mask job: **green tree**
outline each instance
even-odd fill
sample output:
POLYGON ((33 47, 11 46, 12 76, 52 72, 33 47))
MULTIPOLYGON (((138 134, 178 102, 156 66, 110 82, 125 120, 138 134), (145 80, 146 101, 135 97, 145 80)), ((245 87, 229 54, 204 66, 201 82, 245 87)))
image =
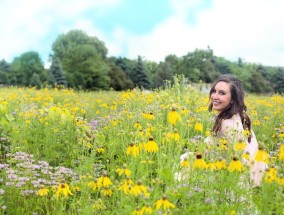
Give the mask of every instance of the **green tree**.
POLYGON ((3 58, 0 62, 0 84, 6 85, 9 84, 9 76, 11 71, 10 68, 10 66, 3 58))
POLYGON ((41 89, 42 85, 42 83, 38 74, 34 73, 33 74, 30 80, 30 86, 35 87, 38 89, 41 89))
POLYGON ((44 74, 44 66, 42 61, 38 53, 33 51, 29 51, 24 53, 18 57, 15 58, 11 64, 11 72, 14 77, 15 78, 11 80, 12 84, 24 86, 28 86, 30 85, 31 77, 32 77, 34 73, 38 75, 41 82, 45 81, 46 79, 45 75, 44 74))
POLYGON ((113 63, 110 65, 111 69, 109 73, 110 79, 111 77, 110 83, 110 87, 114 89, 115 90, 119 91, 128 89, 132 89, 134 86, 133 82, 129 79, 127 77, 124 71, 118 66, 117 66, 113 63))
POLYGON ((147 72, 143 62, 141 56, 138 56, 138 58, 136 66, 132 74, 132 80, 134 84, 140 88, 143 87, 141 88, 149 89, 151 84, 148 75, 147 77, 147 72))
POLYGON ((273 83, 274 91, 280 93, 284 93, 284 68, 278 68, 274 76, 273 81, 274 85, 273 83))
POLYGON ((153 79, 153 83, 152 84, 154 88, 157 88, 165 85, 166 81, 169 81, 170 83, 174 83, 174 79, 173 70, 170 63, 168 62, 163 62, 165 63, 160 63, 158 70, 158 71, 155 75, 153 79))
POLYGON ((65 76, 69 87, 73 87, 93 90, 102 89, 108 89, 110 80, 109 76, 108 76, 110 69, 106 61, 107 50, 103 42, 96 37, 91 37, 82 31, 78 30, 72 30, 65 34, 60 35, 52 45, 53 54, 51 55, 52 59, 57 57, 61 63, 66 76, 65 76))
POLYGON ((66 79, 65 79, 64 75, 60 61, 56 58, 55 57, 52 61, 51 65, 48 71, 48 83, 52 85, 53 86, 61 86, 66 87, 67 85, 66 79))

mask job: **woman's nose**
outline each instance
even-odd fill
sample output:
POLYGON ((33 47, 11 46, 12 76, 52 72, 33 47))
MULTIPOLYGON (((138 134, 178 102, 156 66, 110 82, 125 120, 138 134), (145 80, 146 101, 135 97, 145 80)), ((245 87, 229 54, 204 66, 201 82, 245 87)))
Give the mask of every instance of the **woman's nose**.
POLYGON ((217 94, 216 93, 212 93, 211 97, 212 99, 216 99, 217 98, 217 94))

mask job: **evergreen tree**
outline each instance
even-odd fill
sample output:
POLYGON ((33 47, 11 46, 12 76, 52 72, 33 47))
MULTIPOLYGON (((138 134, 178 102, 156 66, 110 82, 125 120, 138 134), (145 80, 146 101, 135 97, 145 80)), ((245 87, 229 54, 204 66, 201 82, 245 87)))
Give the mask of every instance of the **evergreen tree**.
POLYGON ((57 57, 56 58, 52 60, 52 63, 49 70, 48 71, 48 83, 52 85, 53 86, 57 85, 62 86, 66 86, 67 84, 66 80, 64 76, 61 64, 57 57))
POLYGON ((138 58, 136 66, 132 74, 132 78, 131 78, 134 84, 140 88, 143 87, 141 88, 149 89, 151 84, 149 80, 149 77, 147 76, 147 72, 143 63, 141 56, 138 56, 138 58))
POLYGON ((40 89, 42 85, 42 83, 38 74, 37 73, 33 73, 33 74, 30 80, 30 86, 35 87, 38 89, 40 89))
POLYGON ((276 72, 274 76, 274 88, 275 92, 282 93, 284 93, 284 69, 279 68, 276 72))

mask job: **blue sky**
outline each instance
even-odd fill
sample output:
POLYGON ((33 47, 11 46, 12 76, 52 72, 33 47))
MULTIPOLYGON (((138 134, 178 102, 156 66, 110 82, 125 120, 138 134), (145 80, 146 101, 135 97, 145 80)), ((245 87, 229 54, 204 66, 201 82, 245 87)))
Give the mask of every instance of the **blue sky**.
POLYGON ((139 54, 146 60, 160 62, 169 54, 175 54, 180 57, 197 49, 206 49, 209 45, 213 50, 215 55, 224 57, 235 62, 240 56, 245 62, 258 63, 273 66, 284 66, 284 15, 283 11, 284 1, 280 0, 0 0, 0 58, 10 62, 16 57, 27 51, 37 51, 47 66, 48 55, 52 52, 51 48, 52 44, 60 34, 66 33, 73 29, 81 29, 90 36, 95 36, 104 42, 108 50, 108 56, 125 57, 135 60, 139 54))

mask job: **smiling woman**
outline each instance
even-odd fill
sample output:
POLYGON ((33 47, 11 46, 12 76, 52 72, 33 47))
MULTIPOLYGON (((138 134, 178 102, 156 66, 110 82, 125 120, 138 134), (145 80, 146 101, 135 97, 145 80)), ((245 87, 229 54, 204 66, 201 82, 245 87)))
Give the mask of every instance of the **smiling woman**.
MULTIPOLYGON (((239 159, 236 154, 242 157, 242 163, 248 167, 250 171, 250 178, 252 187, 260 185, 264 173, 267 166, 266 162, 260 161, 257 156, 259 151, 259 148, 256 137, 251 127, 250 117, 246 114, 247 108, 244 102, 244 89, 241 81, 233 76, 229 75, 223 75, 216 80, 211 89, 209 95, 210 102, 208 110, 218 112, 215 118, 215 122, 210 135, 204 140, 211 149, 216 149, 216 153, 210 152, 212 154, 218 154, 220 150, 231 150, 233 154, 227 153, 227 157, 229 154, 233 157, 233 161, 238 161, 239 159), (243 154, 237 154, 241 151, 243 154), (239 149, 241 144, 241 150, 239 149), (243 155, 249 155, 248 157, 243 155)), ((181 161, 188 158, 191 153, 186 153, 181 156, 181 161)))

